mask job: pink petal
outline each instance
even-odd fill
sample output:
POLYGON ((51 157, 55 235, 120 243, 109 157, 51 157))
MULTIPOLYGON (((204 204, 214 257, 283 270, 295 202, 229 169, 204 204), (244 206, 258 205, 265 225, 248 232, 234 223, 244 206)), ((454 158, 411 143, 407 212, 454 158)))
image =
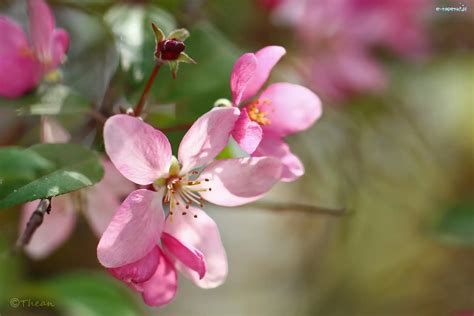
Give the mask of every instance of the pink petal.
POLYGON ((244 101, 256 95, 268 78, 273 68, 276 64, 286 52, 284 48, 280 46, 268 46, 255 53, 257 60, 257 68, 252 78, 248 83, 241 100, 244 101))
POLYGON ((87 190, 87 206, 83 208, 83 213, 96 236, 100 238, 111 222, 115 213, 119 208, 121 204, 121 201, 113 196, 109 190, 109 187, 98 184, 87 190))
POLYGON ((66 143, 70 140, 71 136, 70 136, 69 132, 62 127, 57 120, 52 117, 48 116, 41 116, 41 141, 44 143, 66 143))
POLYGON ((240 111, 236 108, 232 107, 221 107, 219 108, 214 108, 200 117, 191 127, 183 138, 179 146, 178 157, 182 165, 182 173, 188 172, 194 168, 202 166, 212 161, 225 147, 236 122, 239 116, 240 111))
MULTIPOLYGON (((25 248, 26 253, 31 257, 35 259, 42 259, 48 256, 68 239, 73 230, 76 219, 76 215, 73 203, 69 194, 52 198, 51 213, 45 215, 43 222, 38 228, 34 234, 30 242, 25 248)), ((30 217, 35 210, 39 203, 39 199, 25 204, 23 208, 19 232, 22 234, 30 217)))
POLYGON ((87 190, 87 207, 84 207, 83 211, 91 227, 98 237, 102 236, 103 233, 111 221, 114 215, 129 192, 133 191, 134 187, 133 183, 124 178, 115 168, 109 160, 103 159, 104 175, 103 179, 94 186, 87 190))
MULTIPOLYGON (((161 239, 163 246, 172 254, 183 264, 188 268, 198 273, 200 279, 202 279, 206 272, 206 267, 205 263, 204 256, 201 252, 193 247, 182 242, 171 235, 163 232, 161 239)), ((182 214, 177 216, 183 216, 182 214)))
POLYGON ((213 191, 206 191, 201 193, 202 197, 212 203, 225 206, 236 206, 252 202, 260 198, 280 179, 281 171, 281 164, 277 159, 270 157, 246 157, 248 158, 229 159, 217 160, 204 169, 200 177, 210 179, 209 186, 213 191))
POLYGON ((267 118, 270 120, 270 124, 263 127, 264 133, 268 131, 275 135, 285 136, 294 133, 299 132, 308 128, 322 115, 322 107, 319 98, 310 90, 302 86, 288 83, 276 83, 269 86, 260 96, 259 100, 268 100, 268 103, 262 103, 260 109, 262 111, 267 112, 267 118))
POLYGON ((247 110, 244 107, 241 111, 240 116, 235 125, 232 135, 241 148, 245 151, 250 154, 254 152, 261 140, 263 131, 260 125, 249 118, 247 110))
POLYGON ((5 16, 0 16, 0 55, 3 59, 5 55, 6 56, 12 56, 21 55, 21 53, 26 53, 29 49, 28 41, 24 32, 18 23, 5 16))
POLYGON ((115 214, 111 222, 102 236, 98 244, 97 253, 99 261, 103 266, 110 268, 120 267, 141 259, 156 245, 160 237, 164 223, 164 215, 162 205, 162 196, 155 192, 144 189, 140 189, 131 193, 122 204, 115 214))
POLYGON ((294 181, 295 180, 304 174, 304 167, 298 157, 292 153, 287 143, 285 143, 282 139, 274 135, 266 134, 259 146, 253 154, 252 156, 258 157, 265 156, 272 156, 278 158, 283 165, 281 176, 281 181, 286 182, 294 181))
POLYGON ((69 35, 65 30, 61 29, 56 29, 53 31, 51 44, 52 60, 51 69, 55 68, 62 62, 67 51, 69 46, 69 35))
POLYGON ((32 41, 33 47, 38 55, 46 58, 51 56, 51 51, 50 51, 52 36, 54 28, 54 18, 49 7, 44 0, 29 0, 28 4, 29 26, 30 34, 32 41))
POLYGON ((246 53, 239 58, 234 65, 231 75, 230 84, 232 96, 232 100, 235 106, 238 106, 242 99, 244 93, 249 83, 254 76, 257 69, 257 59, 255 55, 251 53, 246 53))
POLYGON ((137 118, 126 115, 115 115, 107 120, 104 127, 104 141, 106 152, 117 169, 127 178, 135 183, 142 185, 149 185, 169 171, 171 160, 171 146, 167 138, 163 133, 137 118))
POLYGON ((228 265, 225 250, 222 244, 218 228, 216 224, 206 213, 199 209, 191 206, 187 211, 186 216, 179 213, 173 216, 172 221, 167 220, 165 226, 165 232, 171 235, 182 243, 190 246, 201 251, 205 258, 206 272, 203 278, 195 270, 189 268, 177 260, 176 266, 183 274, 194 282, 198 286, 202 288, 213 288, 219 286, 225 281, 228 271, 228 265), (198 216, 195 219, 194 215, 198 216))
MULTIPOLYGON (((158 266, 159 261, 161 253, 159 247, 155 246, 151 251, 142 258, 135 262, 120 267, 107 269, 111 274, 118 279, 132 285, 133 288, 137 283, 142 283, 149 280, 154 274, 158 266)), ((138 284, 137 288, 141 287, 138 284)))
POLYGON ((150 306, 159 306, 167 304, 174 298, 176 293, 178 284, 176 271, 173 265, 161 250, 160 252, 160 259, 155 273, 151 279, 141 284, 143 292, 142 293, 143 299, 146 304, 150 306))
POLYGON ((135 185, 124 177, 115 167, 111 161, 105 158, 101 158, 104 171, 104 176, 102 180, 97 184, 103 184, 109 191, 113 196, 122 202, 129 193, 135 189, 135 185))
POLYGON ((16 98, 21 96, 37 86, 41 77, 41 64, 31 56, 25 56, 21 55, 15 56, 0 56, 0 82, 0 96, 11 98, 16 98))

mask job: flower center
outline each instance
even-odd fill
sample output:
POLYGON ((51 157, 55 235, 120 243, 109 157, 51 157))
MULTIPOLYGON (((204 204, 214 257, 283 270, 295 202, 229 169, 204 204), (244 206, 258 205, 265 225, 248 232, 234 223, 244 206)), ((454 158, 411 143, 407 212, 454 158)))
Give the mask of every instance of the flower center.
POLYGON ((253 121, 256 122, 260 125, 269 125, 271 122, 269 118, 266 116, 268 116, 268 112, 263 110, 262 107, 268 105, 272 102, 271 101, 267 99, 263 99, 263 100, 258 99, 248 104, 246 107, 249 118, 253 121))
POLYGON ((209 191, 213 189, 204 185, 206 183, 211 181, 207 178, 199 179, 199 172, 195 171, 191 171, 190 173, 183 175, 171 175, 167 178, 160 184, 156 183, 158 185, 165 188, 165 191, 162 203, 169 204, 170 208, 169 216, 173 216, 173 212, 177 206, 184 206, 185 210, 182 211, 181 215, 186 215, 190 212, 193 217, 196 218, 198 217, 187 209, 193 204, 203 208, 203 199, 199 193, 209 191))

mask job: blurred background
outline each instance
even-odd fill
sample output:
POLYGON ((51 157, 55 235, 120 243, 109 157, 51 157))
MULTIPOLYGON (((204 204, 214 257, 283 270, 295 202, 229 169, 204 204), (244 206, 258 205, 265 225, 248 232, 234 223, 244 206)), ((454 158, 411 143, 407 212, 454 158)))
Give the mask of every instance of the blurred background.
MULTIPOLYGON (((165 308, 147 308, 138 296, 106 273, 96 261, 97 239, 82 217, 69 241, 48 258, 38 261, 10 252, 18 236, 20 206, 0 211, 0 315, 244 315, 255 316, 278 315, 379 315, 384 316, 427 315, 474 315, 474 36, 474 2, 467 0, 456 1, 426 0, 248 0, 236 1, 198 0, 126 1, 86 0, 50 1, 57 23, 72 37, 60 84, 44 84, 20 99, 0 99, 0 146, 28 146, 39 142, 39 115, 53 115, 73 134, 73 142, 84 142, 103 152, 99 131, 89 113, 108 115, 137 102, 153 66, 154 37, 150 27, 152 21, 166 31, 185 26, 191 33, 186 50, 199 64, 181 66, 177 80, 172 80, 168 68, 159 73, 149 100, 146 120, 159 128, 165 128, 175 147, 185 131, 178 127, 191 123, 219 98, 230 98, 229 77, 234 62, 243 52, 253 52, 269 44, 286 46, 287 54, 275 68, 269 82, 285 81, 303 84, 314 90, 323 101, 324 115, 310 130, 288 139, 293 151, 301 157, 307 172, 296 182, 278 184, 261 203, 233 209, 205 207, 218 224, 229 259, 229 278, 223 286, 212 290, 201 290, 182 278, 176 299, 165 308), (291 207, 294 203, 347 210, 342 216, 291 207), (11 306, 12 298, 50 301, 54 306, 11 306)), ((0 1, 1 13, 27 25, 24 1, 0 1)))

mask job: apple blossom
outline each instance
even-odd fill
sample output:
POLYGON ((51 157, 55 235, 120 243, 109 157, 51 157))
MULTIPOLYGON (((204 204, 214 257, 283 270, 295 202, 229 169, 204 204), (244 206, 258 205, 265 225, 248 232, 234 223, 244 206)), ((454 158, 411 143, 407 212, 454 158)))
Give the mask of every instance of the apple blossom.
POLYGON ((283 167, 281 181, 293 181, 304 173, 304 168, 300 160, 290 150, 283 138, 288 135, 302 131, 310 127, 323 114, 320 100, 313 92, 303 86, 287 83, 274 83, 267 87, 258 97, 254 98, 267 79, 273 67, 285 53, 285 48, 278 46, 268 46, 255 53, 246 53, 237 60, 233 68, 230 81, 233 105, 241 109, 240 116, 232 133, 234 138, 243 150, 255 157, 266 156, 274 156, 281 160, 283 167))
POLYGON ((280 179, 281 165, 277 159, 270 157, 254 157, 213 160, 226 145, 239 114, 239 110, 235 108, 215 108, 199 118, 192 126, 181 141, 178 152, 178 158, 172 156, 171 145, 163 133, 135 117, 124 115, 116 115, 108 119, 104 127, 104 136, 106 152, 118 170, 128 179, 138 184, 153 187, 155 191, 140 189, 132 192, 122 204, 104 233, 97 248, 98 259, 102 265, 110 269, 111 273, 141 293, 146 303, 153 306, 166 304, 173 298, 177 288, 176 268, 197 285, 204 288, 216 287, 225 280, 227 273, 227 261, 216 223, 200 209, 204 200, 223 206, 236 206, 258 200, 280 179), (163 204, 170 206, 165 220, 163 204), (163 251, 156 247, 161 240, 163 251))
POLYGON ((44 76, 50 73, 56 69, 64 58, 69 42, 69 37, 65 30, 57 28, 55 26, 54 18, 47 4, 42 0, 28 0, 29 28, 30 42, 18 23, 5 16, 0 16, 0 96, 11 98, 15 98, 20 96, 37 86, 44 76))

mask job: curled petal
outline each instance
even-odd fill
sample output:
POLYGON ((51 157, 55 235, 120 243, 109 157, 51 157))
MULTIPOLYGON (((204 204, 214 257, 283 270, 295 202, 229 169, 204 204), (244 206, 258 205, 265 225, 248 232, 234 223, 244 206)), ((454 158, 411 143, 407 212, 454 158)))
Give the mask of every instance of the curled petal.
POLYGON ((251 79, 248 83, 241 100, 244 101, 248 99, 257 94, 270 75, 271 71, 276 64, 286 52, 284 48, 280 46, 267 46, 255 53, 257 61, 257 67, 255 72, 251 79))
MULTIPOLYGON (((120 267, 114 268, 109 268, 108 271, 115 277, 134 287, 137 283, 142 283, 149 280, 154 274, 158 266, 161 254, 158 246, 155 246, 151 251, 142 258, 135 262, 120 267)), ((136 287, 139 288, 139 285, 136 287)))
POLYGON ((69 133, 65 128, 61 126, 57 120, 52 117, 48 116, 41 116, 41 139, 43 143, 67 143, 71 137, 69 133))
POLYGON ((169 303, 175 296, 178 284, 176 271, 174 266, 161 250, 160 254, 158 266, 153 277, 139 286, 142 288, 142 296, 145 303, 150 306, 161 306, 169 303))
POLYGON ((166 233, 162 233, 161 239, 163 246, 177 259, 188 268, 198 273, 200 280, 205 276, 206 270, 205 260, 203 254, 197 249, 191 246, 186 244, 172 236, 166 233))
POLYGON ((98 259, 101 264, 108 268, 114 268, 123 266, 137 261, 141 259, 155 247, 161 235, 164 223, 164 215, 162 205, 162 197, 159 193, 145 189, 141 189, 133 192, 127 197, 115 214, 111 222, 100 239, 97 250, 98 259))
POLYGON ((302 163, 298 157, 292 153, 287 143, 284 142, 280 137, 266 134, 259 146, 253 154, 252 156, 258 157, 267 156, 271 156, 275 157, 279 159, 283 166, 280 180, 284 182, 290 182, 295 180, 304 174, 304 167, 302 163))
POLYGON ((41 56, 50 56, 51 41, 55 23, 54 18, 50 9, 45 1, 41 0, 28 0, 29 28, 33 46, 37 53, 41 56))
MULTIPOLYGON (((76 215, 73 203, 69 195, 61 195, 63 196, 54 197, 51 201, 51 213, 44 215, 43 223, 38 228, 35 232, 30 242, 25 248, 26 253, 31 257, 38 260, 48 256, 68 239, 74 227, 76 219, 76 215)), ((20 234, 22 234, 30 217, 37 207, 39 203, 39 199, 35 201, 29 202, 24 205, 20 225, 20 234)))
POLYGON ((230 84, 232 96, 232 100, 234 105, 238 106, 241 101, 249 83, 254 76, 257 69, 257 59, 255 54, 250 53, 246 53, 239 58, 234 65, 231 75, 230 84))
POLYGON ((278 159, 271 157, 249 157, 245 158, 217 160, 203 170, 200 177, 210 179, 209 184, 211 191, 206 191, 201 193, 202 197, 212 203, 225 206, 236 206, 252 202, 260 198, 280 179, 281 171, 281 164, 278 159))
POLYGON ((269 131, 275 135, 284 136, 307 129, 322 115, 322 108, 320 100, 312 91, 302 86, 288 83, 276 83, 271 85, 261 94, 260 99, 269 102, 263 102, 260 110, 267 113, 267 117, 270 121, 270 124, 264 126, 264 132, 269 131))
POLYGON ((261 141, 263 132, 261 126, 257 123, 253 121, 249 118, 247 110, 245 108, 241 110, 240 116, 235 125, 232 135, 241 148, 249 154, 253 153, 261 141))
POLYGON ((211 110, 200 117, 191 127, 183 138, 179 146, 178 157, 182 165, 182 172, 184 173, 201 166, 205 165, 213 160, 225 147, 229 139, 230 135, 239 116, 240 111, 236 108, 232 107, 219 107, 211 110))
POLYGON ((54 29, 52 36, 51 46, 52 60, 51 69, 55 68, 62 62, 65 55, 68 49, 69 45, 69 35, 65 30, 61 29, 54 29))
POLYGON ((183 262, 176 256, 177 259, 176 266, 180 272, 190 279, 198 286, 202 288, 213 288, 219 286, 225 281, 228 271, 228 265, 225 250, 222 244, 218 228, 215 222, 203 211, 195 207, 191 206, 187 211, 186 215, 178 214, 174 215, 172 221, 168 219, 165 225, 165 232, 181 242, 182 243, 199 250, 204 256, 206 267, 206 272, 203 278, 195 269, 191 268, 183 262))
POLYGON ((106 152, 115 166, 126 178, 135 183, 142 185, 147 185, 152 183, 163 175, 168 172, 171 161, 171 146, 167 138, 163 133, 137 118, 126 115, 115 115, 107 120, 104 127, 104 141, 106 152))

